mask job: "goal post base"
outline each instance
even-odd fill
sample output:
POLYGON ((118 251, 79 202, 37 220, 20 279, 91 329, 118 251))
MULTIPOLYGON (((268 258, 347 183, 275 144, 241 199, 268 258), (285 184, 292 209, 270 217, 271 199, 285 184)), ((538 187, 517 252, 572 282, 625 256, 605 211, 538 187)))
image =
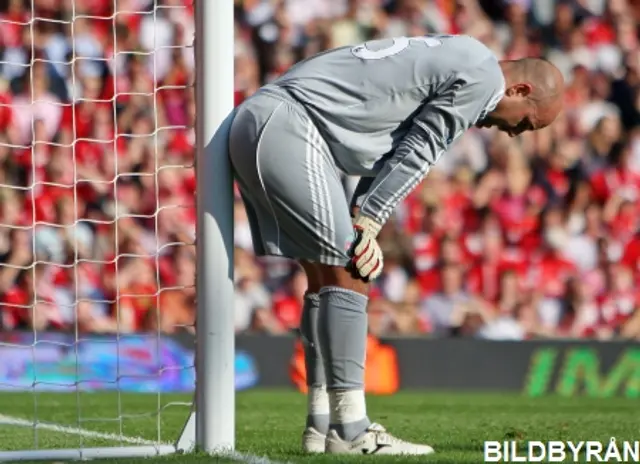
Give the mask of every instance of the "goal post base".
POLYGON ((0 462, 37 461, 68 460, 116 459, 119 458, 144 458, 161 456, 173 454, 177 453, 176 446, 172 445, 143 445, 141 446, 107 447, 68 449, 50 449, 34 450, 12 451, 4 451, 0 452, 0 462))
POLYGON ((181 432, 180 436, 175 445, 176 451, 185 454, 194 452, 196 449, 196 412, 192 410, 181 432))

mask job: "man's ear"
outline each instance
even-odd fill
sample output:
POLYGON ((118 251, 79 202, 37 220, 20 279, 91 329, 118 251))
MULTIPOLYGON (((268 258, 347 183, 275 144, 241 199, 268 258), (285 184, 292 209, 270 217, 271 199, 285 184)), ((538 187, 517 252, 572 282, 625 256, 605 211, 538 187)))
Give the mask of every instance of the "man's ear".
POLYGON ((505 91, 505 95, 509 97, 518 97, 525 98, 530 95, 533 89, 530 83, 520 83, 519 84, 515 84, 510 87, 505 91))

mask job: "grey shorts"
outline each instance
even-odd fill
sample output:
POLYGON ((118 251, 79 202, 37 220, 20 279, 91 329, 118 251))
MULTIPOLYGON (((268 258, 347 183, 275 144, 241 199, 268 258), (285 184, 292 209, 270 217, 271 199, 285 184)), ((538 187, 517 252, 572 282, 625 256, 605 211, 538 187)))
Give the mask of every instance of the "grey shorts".
POLYGON ((239 106, 230 131, 229 150, 235 177, 247 209, 256 255, 272 255, 336 266, 345 266, 348 261, 347 252, 354 238, 348 203, 340 177, 327 145, 301 105, 287 96, 262 90, 239 106))

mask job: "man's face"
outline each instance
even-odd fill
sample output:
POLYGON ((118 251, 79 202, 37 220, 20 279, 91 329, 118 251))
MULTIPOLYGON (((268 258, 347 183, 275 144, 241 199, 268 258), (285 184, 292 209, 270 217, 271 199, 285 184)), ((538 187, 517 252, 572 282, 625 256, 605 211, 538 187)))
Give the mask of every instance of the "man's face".
POLYGON ((460 291, 461 287, 461 279, 462 277, 459 269, 454 265, 448 265, 443 269, 442 276, 442 287, 445 294, 454 294, 460 291))
POLYGON ((501 117, 497 115, 489 114, 486 118, 476 124, 477 127, 484 128, 496 127, 500 131, 507 133, 510 137, 514 137, 523 133, 524 132, 536 129, 532 121, 532 118, 527 114, 519 115, 515 115, 511 117, 501 117))
POLYGON ((528 131, 536 130, 546 126, 555 118, 555 114, 549 122, 544 118, 539 118, 536 112, 536 106, 529 98, 533 87, 529 84, 516 84, 507 89, 503 97, 494 110, 487 115, 483 120, 478 122, 476 125, 484 128, 495 127, 499 130, 508 134, 509 136, 514 137, 528 131))
POLYGON ((538 130, 548 126, 555 120, 562 108, 562 100, 561 95, 541 101, 534 102, 530 97, 533 87, 527 83, 514 85, 506 90, 504 96, 493 111, 488 114, 484 119, 475 124, 479 127, 495 127, 513 137, 520 135, 524 132, 538 130))

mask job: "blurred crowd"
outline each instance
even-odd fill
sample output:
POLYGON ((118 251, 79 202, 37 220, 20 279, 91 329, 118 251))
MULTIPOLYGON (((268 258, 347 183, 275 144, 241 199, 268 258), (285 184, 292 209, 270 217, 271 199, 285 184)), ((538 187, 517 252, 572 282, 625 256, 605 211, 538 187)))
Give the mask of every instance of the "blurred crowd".
MULTIPOLYGON (((539 337, 640 338, 640 107, 639 3, 632 0, 235 0, 235 100, 237 104, 300 60, 328 48, 355 44, 375 38, 434 33, 469 34, 483 41, 501 58, 546 57, 563 71, 567 84, 565 111, 551 128, 511 139, 491 130, 470 130, 454 145, 418 189, 405 200, 379 237, 385 254, 385 271, 370 295, 369 326, 374 335, 460 336, 510 340, 539 337)), ((5 330, 25 328, 104 332, 167 331, 191 327, 194 319, 195 217, 193 55, 193 8, 187 0, 6 0, 0 3, 0 184, 0 326, 5 330)), ((292 331, 298 326, 306 283, 304 274, 290 262, 274 258, 255 259, 243 203, 236 197, 236 330, 277 334, 292 331)), ((358 179, 344 178, 345 192, 351 193, 358 179)))
POLYGON ((170 330, 193 325, 195 258, 193 243, 195 226, 193 154, 194 96, 190 85, 193 72, 193 8, 181 0, 164 0, 154 7, 154 2, 141 0, 8 0, 1 2, 0 21, 0 292, 3 305, 0 314, 0 326, 5 330, 24 328, 126 333, 143 330, 170 330))

